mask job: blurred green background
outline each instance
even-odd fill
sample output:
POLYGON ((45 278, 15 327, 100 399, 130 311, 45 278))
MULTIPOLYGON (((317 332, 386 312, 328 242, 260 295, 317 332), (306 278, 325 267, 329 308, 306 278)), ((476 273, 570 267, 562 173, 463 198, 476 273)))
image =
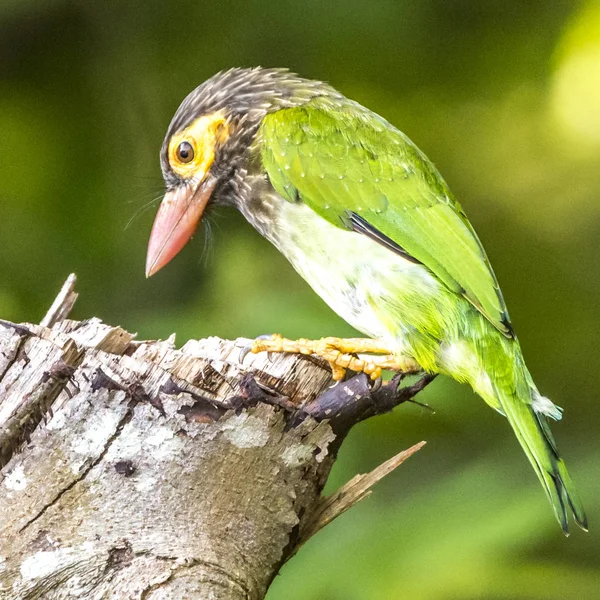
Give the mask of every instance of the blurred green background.
POLYGON ((434 415, 412 404, 358 426, 346 442, 329 484, 331 489, 420 439, 429 445, 378 486, 372 496, 320 533, 282 570, 269 595, 270 600, 521 599, 600 599, 600 513, 599 388, 600 80, 600 2, 489 0, 382 0, 235 2, 1 0, 0 11, 0 318, 38 321, 69 271, 78 273, 80 298, 73 317, 97 316, 153 339, 177 331, 178 341, 210 335, 232 337, 281 332, 290 337, 352 334, 286 263, 237 213, 225 210, 211 217, 212 243, 207 251, 202 232, 170 266, 149 281, 144 278, 145 249, 162 184, 157 154, 169 120, 185 94, 214 72, 232 66, 286 66, 306 76, 324 79, 381 114, 405 131, 436 163, 468 213, 492 259, 531 370, 542 392, 566 408, 564 421, 553 428, 587 507, 592 532, 564 539, 541 489, 506 423, 463 386, 439 379, 421 397, 437 410, 434 415))

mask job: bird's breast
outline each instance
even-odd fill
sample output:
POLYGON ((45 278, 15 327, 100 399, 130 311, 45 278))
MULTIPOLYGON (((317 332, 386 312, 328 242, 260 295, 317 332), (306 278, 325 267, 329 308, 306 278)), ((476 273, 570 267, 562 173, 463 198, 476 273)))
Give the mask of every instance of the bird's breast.
POLYGON ((407 298, 417 293, 435 295, 440 283, 422 266, 407 260, 363 235, 337 227, 321 217, 302 202, 294 203, 284 199, 271 189, 239 207, 246 218, 261 234, 272 242, 314 290, 335 312, 356 329, 372 337, 397 341, 405 328, 411 325, 404 320, 410 317, 410 312, 403 309, 403 290, 407 291, 406 306, 414 304, 407 298))

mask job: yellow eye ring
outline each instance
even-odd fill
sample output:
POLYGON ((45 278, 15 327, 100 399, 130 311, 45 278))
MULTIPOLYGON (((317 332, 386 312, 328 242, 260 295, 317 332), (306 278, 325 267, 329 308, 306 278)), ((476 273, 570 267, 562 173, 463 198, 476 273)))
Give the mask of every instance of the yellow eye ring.
POLYGON ((193 161, 195 154, 194 149, 191 143, 187 141, 182 141, 178 146, 175 153, 176 159, 182 164, 187 164, 193 161))
POLYGON ((174 134, 169 142, 168 151, 168 161, 175 174, 184 179, 189 179, 193 177, 200 181, 205 177, 215 158, 215 145, 227 139, 228 129, 226 119, 221 111, 213 114, 200 116, 186 128, 174 134))

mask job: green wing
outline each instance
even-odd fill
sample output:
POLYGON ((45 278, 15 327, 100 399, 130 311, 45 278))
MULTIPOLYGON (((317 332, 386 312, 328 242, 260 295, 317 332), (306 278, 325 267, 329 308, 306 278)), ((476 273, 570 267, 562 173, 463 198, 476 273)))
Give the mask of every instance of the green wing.
POLYGON ((263 164, 275 189, 291 202, 301 201, 336 226, 361 232, 423 264, 453 291, 464 296, 499 330, 508 337, 513 335, 506 307, 497 281, 478 237, 439 173, 432 164, 407 137, 382 118, 354 102, 317 98, 300 107, 283 109, 266 116, 260 130, 261 149, 263 164))

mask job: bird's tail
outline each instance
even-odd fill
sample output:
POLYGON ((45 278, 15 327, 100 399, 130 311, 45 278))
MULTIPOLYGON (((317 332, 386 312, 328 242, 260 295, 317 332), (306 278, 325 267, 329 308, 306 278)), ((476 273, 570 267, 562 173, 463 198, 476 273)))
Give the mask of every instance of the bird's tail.
POLYGON ((549 400, 539 394, 525 366, 521 361, 517 361, 523 377, 523 385, 509 386, 511 391, 507 391, 501 386, 494 386, 501 410, 506 416, 537 475, 540 480, 565 535, 569 534, 568 519, 568 511, 572 512, 575 521, 583 529, 587 531, 587 520, 581 501, 565 465, 558 453, 555 441, 546 418, 560 419, 562 411, 549 400), (522 393, 529 390, 530 398, 522 398, 522 393), (515 388, 520 392, 515 392, 515 388))

